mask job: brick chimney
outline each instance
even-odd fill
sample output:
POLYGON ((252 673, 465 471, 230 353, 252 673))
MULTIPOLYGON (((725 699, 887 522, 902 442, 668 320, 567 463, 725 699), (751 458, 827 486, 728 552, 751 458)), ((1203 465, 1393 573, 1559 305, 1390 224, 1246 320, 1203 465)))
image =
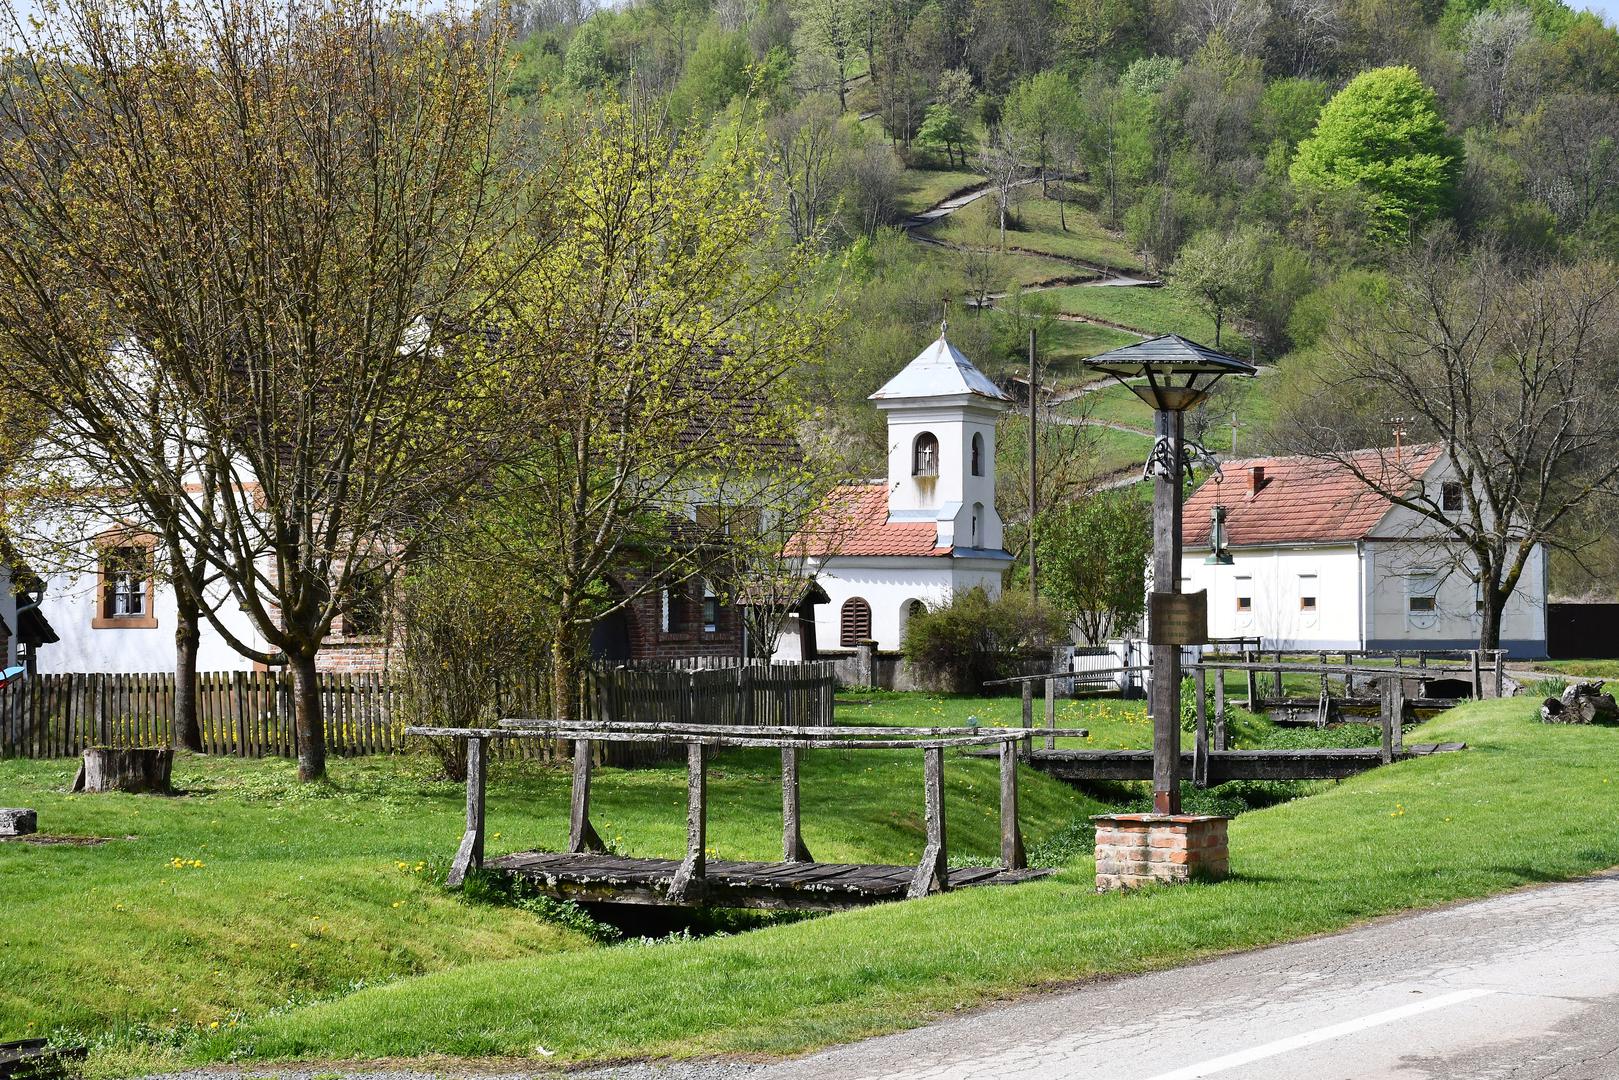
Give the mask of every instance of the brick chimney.
POLYGON ((1264 486, 1266 482, 1266 471, 1264 466, 1260 465, 1250 466, 1249 473, 1249 489, 1251 495, 1257 494, 1264 486))

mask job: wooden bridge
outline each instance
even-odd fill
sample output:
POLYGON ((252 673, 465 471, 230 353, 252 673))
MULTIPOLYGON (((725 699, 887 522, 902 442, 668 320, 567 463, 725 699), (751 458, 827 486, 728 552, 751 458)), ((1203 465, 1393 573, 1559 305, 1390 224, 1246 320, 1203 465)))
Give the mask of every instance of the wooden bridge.
MULTIPOLYGON (((472 870, 485 867, 524 877, 549 897, 596 903, 836 910, 970 886, 1013 884, 1052 872, 1028 868, 1018 819, 1017 742, 1030 733, 1014 728, 874 727, 785 726, 740 728, 713 724, 632 723, 591 721, 505 720, 495 729, 410 727, 408 735, 466 740, 468 772, 465 832, 447 881, 457 887, 472 870), (799 754, 806 749, 870 750, 922 749, 926 846, 917 866, 814 863, 800 829, 799 754), (590 822, 590 790, 594 745, 598 743, 684 743, 687 751, 687 849, 683 859, 630 858, 609 853, 590 822), (489 739, 559 739, 572 742, 573 771, 568 852, 519 851, 485 861, 485 793, 489 739), (771 748, 781 752, 784 859, 779 862, 735 862, 709 858, 707 846, 707 766, 714 751, 726 748, 771 748), (1000 866, 984 868, 949 869, 943 788, 944 750, 992 746, 1000 762, 1000 866)), ((1085 737, 1085 729, 1049 731, 1054 737, 1085 737)))
MULTIPOLYGON (((1202 787, 1234 780, 1287 780, 1342 779, 1387 763, 1466 749, 1465 743, 1403 744, 1403 722, 1415 706, 1450 706, 1453 702, 1412 701, 1405 696, 1411 669, 1284 662, 1280 658, 1275 663, 1220 660, 1184 665, 1193 676, 1196 719, 1193 750, 1181 753, 1176 774, 1202 787), (1246 673, 1250 704, 1256 699, 1255 681, 1260 673, 1273 674, 1279 689, 1283 675, 1300 673, 1321 677, 1320 723, 1335 712, 1326 681, 1330 675, 1341 675, 1347 691, 1354 676, 1376 683, 1379 697, 1363 702, 1375 711, 1369 719, 1382 729, 1379 747, 1294 750, 1230 750, 1226 722, 1225 672, 1229 669, 1246 673), (1209 716, 1208 689, 1213 678, 1214 716, 1209 716)), ((1073 675, 1055 674, 1001 680, 1022 683, 1026 740, 1023 755, 1031 766, 1060 779, 1108 781, 1152 779, 1153 751, 1057 749, 1055 731, 1054 684, 1073 675), (1034 682, 1045 680, 1047 729, 1034 728, 1032 703, 1034 682), (1044 747, 1038 750, 1033 744, 1035 736, 1043 737, 1044 747)), ((1475 691, 1486 688, 1475 653, 1472 669, 1475 691)), ((1091 676, 1141 669, 1131 667, 1084 673, 1091 676)), ((1448 669, 1423 667, 1424 679, 1448 669)), ((1342 714, 1344 720, 1362 719, 1342 714)))

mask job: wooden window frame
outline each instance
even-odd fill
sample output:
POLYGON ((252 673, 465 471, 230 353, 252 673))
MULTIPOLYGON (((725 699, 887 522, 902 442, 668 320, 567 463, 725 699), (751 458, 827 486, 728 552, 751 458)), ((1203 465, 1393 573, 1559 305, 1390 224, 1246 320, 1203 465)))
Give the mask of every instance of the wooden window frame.
POLYGON ((1442 481, 1441 486, 1440 501, 1442 512, 1447 513, 1459 513, 1465 509, 1465 498, 1461 481, 1442 481))
POLYGON ((872 613, 870 603, 862 597, 849 597, 840 607, 839 613, 840 619, 840 647, 851 648, 857 646, 860 642, 871 639, 871 625, 872 613), (851 632, 851 613, 857 616, 863 611, 863 627, 857 622, 852 629, 859 632, 851 632))
POLYGON ((155 610, 155 561, 156 538, 148 534, 114 529, 95 538, 96 558, 96 583, 95 606, 91 621, 91 629, 153 629, 159 626, 155 610), (118 615, 113 613, 108 601, 111 583, 108 576, 108 559, 115 551, 142 549, 146 555, 146 572, 144 578, 144 613, 140 615, 118 615))

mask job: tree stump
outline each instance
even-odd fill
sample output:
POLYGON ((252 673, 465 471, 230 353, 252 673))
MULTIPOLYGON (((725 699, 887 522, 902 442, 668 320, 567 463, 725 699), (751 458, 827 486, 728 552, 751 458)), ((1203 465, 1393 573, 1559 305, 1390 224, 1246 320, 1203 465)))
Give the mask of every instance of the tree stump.
POLYGON ((116 748, 100 747, 86 749, 72 789, 76 792, 170 793, 171 789, 172 748, 116 748))
POLYGON ((1541 719, 1548 723, 1589 724, 1600 722, 1619 722, 1619 705, 1612 694, 1602 694, 1603 681, 1570 684, 1564 690, 1560 698, 1546 698, 1541 708, 1541 719))
POLYGON ((0 836, 18 836, 31 834, 37 831, 37 816, 35 810, 28 808, 0 808, 0 836))

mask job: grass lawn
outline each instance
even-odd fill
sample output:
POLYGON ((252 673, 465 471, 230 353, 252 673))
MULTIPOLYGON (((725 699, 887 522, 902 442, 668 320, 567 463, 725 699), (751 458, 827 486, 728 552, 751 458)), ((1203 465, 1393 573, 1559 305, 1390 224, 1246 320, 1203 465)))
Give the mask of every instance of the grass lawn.
POLYGON ((1096 437, 1097 470, 1099 475, 1106 476, 1130 470, 1139 471, 1152 451, 1153 438, 1145 433, 1138 435, 1116 429, 1099 427, 1091 429, 1096 437))
POLYGON ((951 196, 984 183, 984 178, 976 173, 960 170, 914 168, 905 170, 900 177, 901 189, 897 204, 905 214, 916 214, 931 208, 951 196))
MULTIPOLYGON (((335 759, 329 786, 299 786, 291 763, 181 755, 174 772, 184 798, 65 794, 75 762, 0 760, 0 806, 33 806, 46 833, 113 838, 98 846, 0 844, 5 919, 0 924, 0 1040, 61 1029, 117 1049, 157 1036, 167 1044, 297 1004, 350 993, 360 987, 497 959, 556 957, 599 948, 585 935, 510 907, 466 905, 437 886, 462 831, 464 788, 433 779, 437 766, 422 756, 335 759)), ((921 857, 921 752, 822 752, 807 754, 802 773, 805 841, 821 860, 910 863, 921 857)), ((677 856, 684 850, 684 763, 643 770, 599 769, 593 783, 593 818, 602 834, 628 855, 677 856)), ((725 753, 711 769, 710 843, 724 858, 779 858, 779 761, 768 751, 725 753)), ((491 852, 565 846, 570 774, 560 768, 497 761, 492 774, 488 824, 491 852)), ((993 761, 950 760, 946 773, 952 855, 988 857, 998 853, 998 772, 993 761)), ((1018 714, 1017 701, 886 695, 884 704, 844 706, 842 720, 955 724, 976 713, 986 724, 1018 714)), ((1103 808, 1063 784, 1026 771, 1022 792, 1025 835, 1035 844, 1103 808)), ((1115 740, 1133 737, 1123 716, 1107 727, 1115 740)), ((1063 722, 1083 724, 1086 717, 1065 708, 1063 722)), ((1065 704, 1105 717, 1105 706, 1065 704)))
POLYGON ((1611 659, 1576 659, 1572 660, 1546 660, 1529 662, 1535 669, 1556 672, 1570 677, 1584 679, 1619 679, 1619 660, 1611 659))
MULTIPOLYGON (((1149 335, 1175 333, 1212 347, 1214 343, 1214 322, 1191 302, 1171 288, 1131 288, 1074 286, 1048 292, 1063 311, 1100 318, 1140 330, 1149 335)), ((1223 330, 1220 347, 1223 351, 1245 359, 1248 353, 1248 341, 1228 325, 1223 330)))
POLYGON ((1129 270, 1140 270, 1141 258, 1129 249, 1121 235, 1106 229, 1097 215, 1071 202, 1066 209, 1067 231, 1062 229, 1062 217, 1058 203, 1040 196, 1038 186, 1021 189, 1030 193, 1015 209, 1020 228, 1008 232, 1008 243, 1095 264, 1129 270))
MULTIPOLYGON (((1115 235, 1102 227, 1096 217, 1081 207, 1070 205, 1067 212, 1068 232, 1061 228, 1058 204, 1039 196, 1038 186, 1032 185, 1020 189, 1024 194, 1015 211, 1018 221, 1017 226, 1008 228, 1005 240, 1007 248, 1072 261, 1067 267, 1070 274, 1079 273, 1086 267, 1108 266, 1128 269, 1139 265, 1139 261, 1115 235)), ((999 230, 990 226, 986 197, 928 226, 928 232, 940 239, 968 246, 999 244, 999 230)))
MULTIPOLYGON (((106 1038, 94 1062, 105 1072, 197 1061, 445 1055, 533 1057, 543 1045, 551 1063, 655 1055, 787 1053, 918 1023, 943 1011, 1074 979, 1153 968, 1340 927, 1385 913, 1572 876, 1619 863, 1619 834, 1602 826, 1619 812, 1619 729, 1537 724, 1530 699, 1466 704, 1412 732, 1411 741, 1466 740, 1472 750, 1388 766, 1233 822, 1231 882, 1096 897, 1087 847, 1074 844, 1059 876, 1016 888, 975 890, 659 946, 599 945, 519 909, 463 904, 427 880, 460 831, 461 793, 409 759, 338 761, 333 789, 319 798, 290 783, 290 764, 186 759, 177 771, 188 798, 62 795, 67 763, 0 762, 0 804, 37 805, 48 830, 138 837, 94 847, 0 846, 8 921, 0 932, 0 1039, 61 1025, 106 1038)), ((814 752, 805 765, 806 839, 819 858, 910 861, 920 849, 919 764, 910 753, 814 752)), ((603 832, 634 854, 673 854, 681 848, 681 771, 600 772, 594 814, 603 832)), ((768 857, 777 842, 779 792, 771 754, 726 755, 712 772, 712 844, 724 857, 768 857)), ((559 771, 505 766, 494 773, 489 822, 495 851, 562 842, 567 777, 559 771)), ((862 722, 1016 721, 1018 700, 871 694, 845 697, 839 719, 862 722)), ((986 855, 995 849, 993 763, 950 758, 946 770, 952 851, 986 855)), ((1100 808, 1097 801, 1025 773, 1024 827, 1036 843, 1100 808)), ((1140 703, 1064 703, 1059 722, 1090 725, 1094 746, 1145 745, 1140 703)))
MULTIPOLYGON (((1092 356, 1139 341, 1138 337, 1106 327, 1092 324, 1052 320, 1040 333, 1038 345, 1042 384, 1063 388, 1094 380, 1096 376, 1081 369, 1082 361, 1092 356)), ((998 319, 1008 318, 1003 312, 993 311, 989 316, 998 319)), ((1044 296, 1042 292, 1027 294, 1031 297, 1044 296)))
POLYGON ((1468 704, 1425 726, 1418 738, 1467 740, 1471 751, 1402 763, 1329 787, 1318 795, 1243 815, 1231 825, 1232 881, 1096 897, 1089 857, 1079 856, 1056 878, 1006 890, 972 890, 762 929, 752 933, 659 946, 499 959, 367 989, 324 1003, 278 1013, 229 1033, 205 1035, 190 1047, 191 1058, 369 1057, 428 1054, 528 1056, 543 1045, 558 1061, 660 1055, 787 1053, 915 1024, 946 1010, 1045 985, 1148 969, 1338 928, 1379 915, 1582 874, 1619 863, 1619 834, 1603 825, 1619 812, 1619 730, 1603 727, 1549 727, 1534 722, 1532 701, 1508 700, 1468 704))

